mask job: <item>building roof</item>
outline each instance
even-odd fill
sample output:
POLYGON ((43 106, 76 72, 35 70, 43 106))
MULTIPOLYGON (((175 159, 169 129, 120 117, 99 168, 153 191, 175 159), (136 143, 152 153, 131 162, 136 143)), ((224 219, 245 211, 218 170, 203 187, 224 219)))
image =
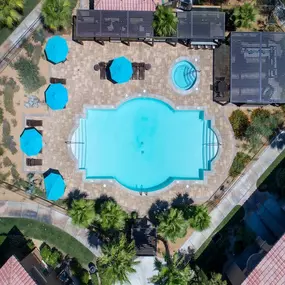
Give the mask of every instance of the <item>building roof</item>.
POLYGON ((259 32, 233 32, 231 35, 231 102, 236 103, 250 103, 254 104, 285 103, 285 92, 283 92, 283 86, 285 87, 285 33, 259 32))
POLYGON ((243 285, 278 285, 285 284, 285 274, 284 276, 285 268, 285 234, 279 240, 255 268, 247 278, 242 284, 243 285))
POLYGON ((0 269, 0 284, 3 285, 36 285, 36 284, 19 262, 15 257, 16 256, 11 256, 6 262, 0 269))
POLYGON ((156 7, 156 5, 160 4, 161 0, 109 0, 94 0, 94 8, 97 10, 125 10, 132 11, 130 10, 139 11, 155 11, 156 7))
MULTIPOLYGON (((125 39, 130 38, 153 38, 154 34, 152 25, 154 12, 149 11, 105 10, 77 10, 75 36, 78 38, 121 38, 125 39)), ((200 9, 187 12, 181 12, 177 13, 178 20, 177 35, 173 36, 173 38, 182 39, 203 40, 204 41, 224 39, 225 35, 225 13, 213 10, 200 9)))

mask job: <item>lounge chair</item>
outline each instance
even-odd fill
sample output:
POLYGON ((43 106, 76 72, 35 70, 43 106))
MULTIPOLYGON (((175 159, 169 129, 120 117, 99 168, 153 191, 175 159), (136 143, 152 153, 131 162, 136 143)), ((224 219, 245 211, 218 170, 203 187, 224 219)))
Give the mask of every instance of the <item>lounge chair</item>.
POLYGON ((26 121, 26 125, 29 127, 39 127, 43 126, 43 121, 41 120, 37 120, 27 119, 26 121))
POLYGON ((139 80, 144 80, 145 78, 145 64, 144 63, 140 63, 139 66, 139 80))
POLYGON ((26 165, 29 166, 42 166, 42 159, 35 159, 27 158, 26 161, 26 165))
POLYGON ((133 80, 137 80, 138 78, 139 64, 135 62, 133 64, 132 62, 133 74, 131 79, 133 80))
POLYGON ((99 63, 100 71, 100 79, 102 80, 106 79, 106 70, 107 64, 105 62, 101 62, 99 63))
POLYGON ((58 78, 51 77, 50 79, 50 83, 54 83, 52 84, 56 83, 60 83, 64 85, 66 84, 66 79, 58 78))

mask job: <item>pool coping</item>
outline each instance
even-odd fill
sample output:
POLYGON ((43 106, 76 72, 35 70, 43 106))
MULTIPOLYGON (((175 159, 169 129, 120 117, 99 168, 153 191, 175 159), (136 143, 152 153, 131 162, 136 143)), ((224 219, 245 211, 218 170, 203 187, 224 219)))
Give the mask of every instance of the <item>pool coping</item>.
POLYGON ((86 119, 87 111, 89 109, 115 109, 124 103, 130 100, 138 98, 152 98, 160 100, 165 103, 169 104, 174 110, 199 110, 204 111, 204 120, 211 120, 211 128, 215 133, 219 142, 218 153, 211 162, 211 170, 203 170, 204 178, 203 180, 186 180, 173 179, 173 181, 163 188, 148 192, 138 191, 132 190, 118 182, 115 178, 111 179, 86 179, 86 169, 79 169, 79 161, 72 152, 71 145, 67 145, 67 148, 69 155, 75 164, 75 171, 82 174, 82 183, 89 183, 102 184, 103 188, 107 187, 107 184, 115 184, 121 189, 128 192, 138 196, 154 196, 169 190, 176 184, 185 185, 185 189, 189 189, 191 185, 207 185, 209 176, 215 175, 215 167, 216 163, 220 157, 222 150, 221 136, 219 130, 215 126, 215 117, 212 117, 207 114, 207 107, 197 106, 199 107, 189 106, 176 106, 172 101, 161 95, 154 94, 148 93, 145 90, 141 93, 135 93, 131 95, 126 94, 124 99, 120 100, 114 105, 93 105, 83 104, 83 111, 81 114, 77 114, 74 119, 75 123, 68 136, 68 141, 71 141, 74 133, 80 124, 80 119, 86 119))
POLYGON ((190 95, 194 90, 197 91, 199 90, 200 76, 201 71, 200 68, 200 56, 193 56, 189 55, 191 56, 181 56, 176 59, 171 65, 168 74, 168 82, 171 86, 174 91, 180 95, 185 96, 190 95), (197 75, 196 80, 193 86, 188 90, 182 90, 176 87, 172 80, 172 71, 175 65, 176 64, 181 61, 183 61, 184 60, 189 61, 195 68, 197 72, 197 75))

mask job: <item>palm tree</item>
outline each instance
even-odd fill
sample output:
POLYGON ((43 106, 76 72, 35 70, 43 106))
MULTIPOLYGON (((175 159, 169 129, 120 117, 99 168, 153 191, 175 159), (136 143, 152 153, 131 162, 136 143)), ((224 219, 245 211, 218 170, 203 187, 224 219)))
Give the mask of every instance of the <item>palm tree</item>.
POLYGON ((24 1, 22 0, 0 0, 0 23, 4 26, 8 26, 6 27, 11 28, 19 22, 21 18, 21 14, 19 12, 23 11, 24 1))
POLYGON ((93 222, 95 218, 94 201, 90 200, 82 199, 78 199, 80 200, 74 200, 71 205, 71 209, 68 212, 72 219, 72 222, 76 225, 83 227, 88 227, 93 222))
POLYGON ((72 12, 71 10, 70 1, 68 0, 45 0, 45 1, 42 8, 42 13, 44 20, 44 24, 49 28, 52 30, 58 30, 60 29, 69 27, 71 23, 72 12))
POLYGON ((161 236, 167 240, 170 240, 171 242, 175 242, 177 238, 181 238, 185 236, 187 232, 188 224, 187 219, 186 221, 184 217, 182 211, 176 208, 171 208, 171 209, 165 212, 161 213, 158 217, 159 224, 158 228, 158 232, 161 236))
POLYGON ((236 7, 234 10, 233 17, 234 15, 234 23, 236 27, 246 28, 250 28, 252 23, 253 22, 254 22, 256 18, 257 12, 256 8, 249 3, 246 3, 239 7, 236 7))
POLYGON ((189 222, 190 226, 196 230, 201 231, 202 231, 209 227, 211 220, 211 218, 208 212, 208 210, 206 206, 202 205, 196 205, 193 212, 193 216, 189 218, 189 222))
POLYGON ((129 282, 128 278, 128 274, 137 272, 133 267, 140 262, 135 261, 136 253, 134 241, 130 242, 127 239, 125 235, 121 235, 119 240, 114 243, 105 244, 102 248, 103 256, 99 257, 97 263, 99 271, 102 284, 107 285, 111 285, 119 283, 122 284, 129 282))
POLYGON ((95 220, 100 226, 102 230, 112 230, 119 231, 124 229, 126 224, 126 221, 128 217, 128 215, 116 202, 112 201, 106 201, 100 205, 100 208, 97 215, 96 214, 95 220))
POLYGON ((154 32, 156 36, 164 37, 168 37, 173 35, 176 33, 178 20, 176 16, 173 12, 172 8, 159 5, 156 10, 154 14, 153 24, 154 32))
POLYGON ((172 258, 168 259, 166 263, 163 263, 157 259, 156 259, 155 263, 155 267, 158 272, 159 273, 151 278, 151 282, 155 285, 188 285, 191 280, 194 276, 195 275, 194 271, 190 268, 189 264, 185 263, 184 258, 175 253, 172 258))

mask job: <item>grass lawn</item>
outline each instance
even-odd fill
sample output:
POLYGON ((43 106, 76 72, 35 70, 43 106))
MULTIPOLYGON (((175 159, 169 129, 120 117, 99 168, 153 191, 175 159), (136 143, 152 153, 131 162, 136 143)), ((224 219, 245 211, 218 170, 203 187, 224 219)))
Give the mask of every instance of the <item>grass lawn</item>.
POLYGON ((261 191, 267 191, 276 193, 284 196, 285 176, 285 151, 284 149, 281 153, 275 160, 260 177, 257 181, 256 186, 261 191))
MULTIPOLYGON (((24 4, 23 15, 21 19, 21 21, 32 11, 39 2, 39 0, 25 0, 24 4)), ((5 27, 1 28, 0 29, 0 45, 3 43, 14 30, 15 29, 9 29, 5 27)))
POLYGON ((239 206, 235 206, 234 208, 220 224, 209 238, 205 242, 199 249, 195 254, 195 258, 197 263, 205 272, 210 271, 222 272, 222 268, 224 263, 226 262, 227 258, 225 254, 225 250, 229 247, 229 241, 227 235, 228 228, 234 225, 238 225, 244 216, 244 211, 243 207, 239 206), (212 237, 219 232, 221 235, 221 239, 216 243, 212 241, 212 237))
POLYGON ((32 238, 44 241, 50 245, 55 247, 62 252, 71 256, 77 258, 80 263, 85 265, 94 259, 93 253, 84 246, 78 241, 74 238, 65 232, 53 226, 33 220, 29 219, 19 218, 0 218, 0 236, 6 234, 10 231, 13 226, 15 226, 28 238, 32 238))

